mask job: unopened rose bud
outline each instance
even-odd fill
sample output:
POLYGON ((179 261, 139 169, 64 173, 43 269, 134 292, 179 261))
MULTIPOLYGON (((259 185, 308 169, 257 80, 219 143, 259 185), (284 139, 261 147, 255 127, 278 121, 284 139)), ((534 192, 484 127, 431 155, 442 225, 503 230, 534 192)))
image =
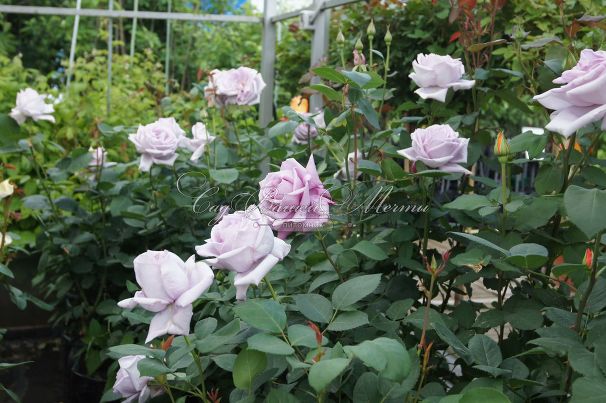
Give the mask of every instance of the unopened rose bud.
POLYGON ((587 248, 584 256, 583 263, 587 266, 590 270, 593 264, 593 251, 590 249, 592 248, 587 248))
POLYGON ((500 162, 504 162, 508 160, 508 159, 511 154, 511 149, 508 141, 504 135, 503 131, 499 131, 495 144, 494 149, 494 154, 498 157, 500 162))
POLYGON ((363 44, 360 38, 358 38, 355 44, 355 49, 359 51, 362 51, 363 49, 363 44))
POLYGON ((340 29, 336 38, 336 42, 341 45, 345 42, 345 38, 341 30, 340 29))
POLYGON ((443 264, 445 265, 449 260, 451 252, 450 250, 446 250, 442 255, 443 264))
POLYGON ((373 20, 371 20, 371 21, 367 28, 367 35, 370 37, 374 37, 374 36, 376 33, 375 25, 373 20))
POLYGON ((392 35, 388 26, 384 39, 386 45, 389 46, 392 42, 392 35))

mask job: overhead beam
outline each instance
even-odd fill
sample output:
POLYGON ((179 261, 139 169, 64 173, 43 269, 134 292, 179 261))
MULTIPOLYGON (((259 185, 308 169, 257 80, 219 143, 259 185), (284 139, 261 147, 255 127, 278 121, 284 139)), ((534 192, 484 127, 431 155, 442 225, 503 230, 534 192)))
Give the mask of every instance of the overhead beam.
MULTIPOLYGON (((272 23, 280 22, 286 20, 299 17, 300 14, 304 11, 315 11, 318 13, 322 11, 350 4, 357 3, 365 0, 326 0, 320 5, 319 9, 313 6, 308 8, 297 10, 277 15, 271 18, 272 23)), ((312 19, 312 23, 315 19, 315 15, 312 19)))
POLYGON ((231 15, 205 14, 181 13, 158 12, 146 11, 116 10, 88 9, 84 9, 53 7, 21 6, 10 5, 0 5, 0 13, 39 15, 76 16, 92 17, 138 19, 173 20, 190 21, 219 22, 254 23, 263 23, 263 18, 253 16, 231 15))

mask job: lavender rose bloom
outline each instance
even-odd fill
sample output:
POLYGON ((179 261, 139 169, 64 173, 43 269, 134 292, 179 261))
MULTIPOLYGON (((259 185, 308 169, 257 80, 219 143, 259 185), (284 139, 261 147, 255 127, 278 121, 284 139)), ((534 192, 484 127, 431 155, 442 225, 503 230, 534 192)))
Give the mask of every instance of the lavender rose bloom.
POLYGON ((148 251, 134 258, 134 269, 137 282, 141 287, 141 291, 137 291, 133 297, 121 301, 117 304, 122 308, 131 309, 138 305, 144 309, 155 313, 150 325, 146 343, 163 334, 184 335, 189 334, 189 328, 192 315, 192 303, 211 286, 214 276, 212 270, 203 262, 195 262, 193 254, 185 263, 174 253, 166 251, 148 251))
POLYGON ((141 154, 140 169, 143 172, 147 172, 151 169, 152 163, 172 166, 177 157, 176 151, 182 140, 185 133, 179 126, 174 118, 161 118, 155 122, 144 126, 140 125, 136 133, 129 135, 129 140, 135 144, 137 151, 141 154))
POLYGON ((459 59, 453 59, 450 55, 443 56, 431 53, 426 55, 421 53, 417 55, 417 59, 412 63, 414 71, 408 76, 420 87, 414 92, 424 99, 433 99, 441 102, 445 102, 449 87, 455 91, 472 88, 476 80, 465 80, 461 77, 466 73, 463 64, 459 59))
POLYGON ((280 239, 275 237, 266 217, 262 215, 255 206, 245 211, 238 211, 232 214, 225 215, 211 230, 211 238, 207 239, 205 244, 195 247, 198 255, 211 258, 205 260, 214 267, 235 272, 234 284, 236 288, 236 299, 245 300, 248 287, 253 284, 258 285, 274 266, 290 252, 290 245, 280 239))
POLYGON ((277 230, 280 238, 285 238, 289 233, 297 231, 302 232, 312 231, 322 226, 329 218, 329 206, 331 199, 329 192, 325 189, 316 170, 315 162, 312 154, 305 168, 294 159, 290 158, 282 163, 279 172, 270 173, 260 182, 259 205, 261 212, 273 219, 272 227, 277 230))
POLYGON ((554 110, 551 115, 551 120, 544 128, 559 133, 567 138, 583 127, 593 122, 602 120, 601 128, 606 130, 606 51, 594 51, 590 49, 586 49, 581 52, 580 60, 575 67, 562 73, 561 77, 552 81, 557 84, 565 84, 558 88, 554 88, 533 98, 539 102, 546 108, 554 110))
POLYGON ((116 375, 116 380, 113 389, 114 393, 125 399, 123 403, 135 402, 142 403, 162 393, 161 389, 154 388, 148 386, 148 382, 154 379, 148 376, 141 376, 137 366, 139 361, 146 357, 142 355, 132 355, 120 358, 118 361, 120 368, 116 375))
POLYGON ((263 89, 266 85, 260 73, 253 69, 243 66, 236 69, 224 70, 213 70, 210 75, 209 85, 205 88, 205 94, 211 105, 223 106, 232 104, 239 105, 254 105, 260 103, 260 96, 263 89))
POLYGON ((459 165, 467 163, 467 150, 469 139, 463 138, 448 125, 433 125, 426 128, 421 128, 417 129, 411 134, 412 142, 412 147, 398 151, 399 154, 412 161, 420 161, 428 167, 451 173, 461 173, 470 174, 471 172, 459 165))
MULTIPOLYGON (((314 125, 310 125, 309 123, 302 123, 297 126, 294 131, 293 142, 297 144, 308 144, 308 138, 314 139, 318 134, 318 128, 326 128, 323 112, 321 112, 313 116, 314 125)), ((313 115, 310 113, 301 113, 300 115, 304 117, 310 117, 313 115)))
POLYGON ((182 137, 181 140, 181 146, 188 149, 193 152, 190 158, 191 161, 197 161, 202 155, 204 153, 205 147, 215 139, 215 136, 210 135, 206 127, 203 123, 199 122, 192 127, 192 138, 182 137))
POLYGON ((45 120, 55 123, 55 118, 50 114, 54 113, 54 109, 53 105, 45 103, 45 98, 32 88, 28 88, 18 92, 16 99, 16 105, 11 111, 10 115, 19 125, 23 124, 28 117, 33 119, 34 121, 45 120))

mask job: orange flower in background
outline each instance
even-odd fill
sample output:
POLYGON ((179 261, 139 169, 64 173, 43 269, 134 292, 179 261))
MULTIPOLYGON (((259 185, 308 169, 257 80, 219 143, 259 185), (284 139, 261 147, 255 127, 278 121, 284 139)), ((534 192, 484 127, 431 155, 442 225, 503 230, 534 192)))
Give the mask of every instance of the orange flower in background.
POLYGON ((593 262, 593 250, 592 252, 591 248, 587 248, 584 255, 583 262, 587 267, 589 270, 592 266, 593 262))
POLYGON ((308 99, 301 96, 296 96, 292 98, 290 102, 290 106, 295 112, 300 113, 308 113, 309 111, 309 103, 308 99))

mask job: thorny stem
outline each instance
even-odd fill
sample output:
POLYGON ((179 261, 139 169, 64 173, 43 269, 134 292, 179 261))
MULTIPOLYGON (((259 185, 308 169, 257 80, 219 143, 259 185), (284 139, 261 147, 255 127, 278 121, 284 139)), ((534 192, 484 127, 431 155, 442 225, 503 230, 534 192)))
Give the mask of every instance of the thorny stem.
POLYGON ((328 251, 325 243, 323 238, 318 235, 316 235, 317 239, 319 240, 323 250, 328 260, 334 269, 338 276, 341 282, 344 282, 344 279, 337 265, 331 257, 328 251))
POLYGON ((385 98, 385 94, 387 82, 387 76, 389 71, 390 51, 390 43, 387 47, 385 63, 384 68, 382 94, 381 101, 379 109, 379 114, 381 114, 383 109, 385 98))
MULTIPOLYGON (((200 381, 202 389, 203 400, 205 403, 209 400, 206 399, 206 391, 204 371, 202 366, 201 361, 199 356, 194 349, 194 350, 190 351, 193 358, 197 368, 199 372, 200 381)), ((184 335, 184 340, 188 347, 191 347, 192 345, 187 335, 184 335)))
POLYGON ((269 289, 273 299, 277 302, 279 302, 278 297, 269 280, 266 276, 264 279, 264 281, 268 287, 268 289, 269 289))

